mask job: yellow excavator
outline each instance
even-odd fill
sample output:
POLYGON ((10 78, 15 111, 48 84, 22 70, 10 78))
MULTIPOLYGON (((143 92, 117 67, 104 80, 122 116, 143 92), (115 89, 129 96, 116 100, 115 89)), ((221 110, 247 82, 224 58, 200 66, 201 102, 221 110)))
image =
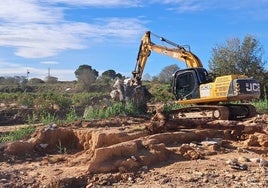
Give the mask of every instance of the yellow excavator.
POLYGON ((177 118, 208 118, 225 120, 228 119, 239 119, 252 117, 256 115, 256 110, 254 106, 250 104, 241 103, 238 101, 247 101, 252 99, 256 99, 260 97, 260 85, 258 81, 252 78, 250 78, 244 75, 236 75, 234 74, 215 77, 206 70, 197 56, 184 46, 179 45, 160 36, 156 35, 149 31, 147 31, 142 38, 137 57, 137 62, 133 73, 132 84, 138 86, 142 85, 142 76, 148 58, 152 51, 171 57, 183 62, 187 65, 187 69, 179 70, 174 73, 172 80, 172 89, 178 103, 184 105, 184 107, 168 112, 168 115, 177 118), (156 44, 151 41, 151 35, 153 35, 162 41, 172 46, 173 47, 168 47, 156 44))

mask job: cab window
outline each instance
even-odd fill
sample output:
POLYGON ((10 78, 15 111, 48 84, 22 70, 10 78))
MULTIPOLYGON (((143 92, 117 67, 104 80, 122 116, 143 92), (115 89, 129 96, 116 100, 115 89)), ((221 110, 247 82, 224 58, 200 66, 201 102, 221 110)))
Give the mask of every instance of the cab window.
POLYGON ((190 72, 185 72, 177 76, 176 85, 176 94, 178 99, 182 99, 187 98, 187 94, 188 95, 194 90, 195 86, 195 78, 192 71, 188 71, 190 72))

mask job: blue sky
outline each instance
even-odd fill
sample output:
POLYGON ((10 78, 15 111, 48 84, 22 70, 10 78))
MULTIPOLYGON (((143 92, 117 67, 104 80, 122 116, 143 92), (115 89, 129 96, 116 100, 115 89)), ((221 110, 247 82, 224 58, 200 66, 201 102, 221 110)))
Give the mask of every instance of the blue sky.
MULTIPOLYGON (((103 1, 99 0, 0 0, 0 76, 26 76, 27 69, 30 73, 29 78, 37 77, 43 79, 48 75, 48 69, 50 69, 50 75, 57 77, 62 81, 67 80, 76 80, 74 72, 80 65, 87 64, 101 73, 107 70, 112 69, 126 76, 130 76, 135 66, 138 49, 142 35, 148 30, 156 34, 164 37, 181 45, 190 45, 192 50, 201 60, 205 68, 208 68, 208 61, 211 57, 211 52, 213 47, 235 37, 242 39, 248 34, 252 35, 259 40, 265 51, 263 58, 267 61, 268 53, 268 0, 183 0, 107 0, 103 1)), ((147 62, 144 72, 154 76, 158 74, 164 67, 176 63, 180 68, 185 68, 184 64, 176 60, 157 54, 153 52, 147 62)), ((157 38, 151 38, 156 44, 163 45, 157 38)))

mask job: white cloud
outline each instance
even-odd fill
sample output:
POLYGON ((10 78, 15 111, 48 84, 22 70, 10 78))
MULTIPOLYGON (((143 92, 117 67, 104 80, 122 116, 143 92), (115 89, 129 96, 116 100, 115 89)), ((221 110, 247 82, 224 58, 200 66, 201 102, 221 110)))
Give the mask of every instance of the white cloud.
POLYGON ((255 14, 258 14, 260 10, 264 10, 262 9, 267 6, 268 1, 266 0, 259 0, 258 2, 254 3, 250 0, 237 1, 229 0, 220 1, 212 0, 201 0, 203 1, 197 0, 149 0, 149 2, 153 4, 156 3, 169 5, 173 5, 169 9, 169 10, 174 11, 181 12, 179 13, 203 11, 210 9, 214 10, 218 9, 233 10, 243 10, 247 9, 250 11, 254 10, 255 14))
POLYGON ((27 72, 28 69, 30 72, 41 73, 39 72, 35 69, 30 67, 26 67, 19 64, 7 62, 2 60, 0 60, 0 70, 1 76, 26 76, 27 72))
POLYGON ((77 80, 76 76, 75 78, 74 70, 66 69, 50 69, 50 75, 58 78, 59 81, 70 81, 77 80))
POLYGON ((11 24, 7 25, 0 25, 0 46, 9 46, 17 48, 15 54, 22 57, 29 58, 36 58, 47 57, 55 55, 59 52, 63 50, 70 49, 80 49, 85 47, 80 43, 83 38, 82 35, 86 28, 80 27, 79 28, 79 24, 50 25, 38 24, 26 24, 22 25, 16 24, 11 24), (80 28, 80 32, 78 31, 80 28))
POLYGON ((149 2, 153 4, 156 3, 170 5, 172 5, 173 6, 167 9, 171 11, 184 12, 192 12, 204 10, 207 6, 207 3, 211 3, 211 1, 207 0, 200 1, 198 0, 163 0, 150 0, 149 2))
POLYGON ((59 64, 59 62, 55 61, 42 61, 39 63, 43 64, 52 65, 59 64))
POLYGON ((109 19, 104 19, 96 21, 96 23, 90 24, 74 22, 59 24, 22 24, 24 25, 15 24, 0 25, 0 46, 10 46, 16 49, 15 55, 27 58, 39 58, 55 56, 58 53, 64 50, 73 49, 83 49, 90 45, 90 43, 86 44, 84 39, 90 39, 91 42, 101 42, 112 38, 125 39, 124 41, 130 42, 142 32, 145 30, 141 22, 136 19, 122 19, 113 18, 109 19))
POLYGON ((0 60, 0 67, 1 73, 3 73, 2 70, 8 67, 8 68, 12 68, 13 69, 21 67, 19 64, 12 63, 6 62, 2 60, 0 60))
POLYGON ((49 5, 42 6, 42 4, 38 4, 38 0, 4 0, 0 1, 0 21, 2 20, 7 22, 18 23, 54 23, 62 19, 63 17, 63 13, 61 8, 57 7, 47 6, 49 5))
POLYGON ((15 48, 15 55, 26 58, 42 58, 54 56, 63 51, 72 49, 76 50, 86 48, 93 42, 101 42, 111 38, 126 39, 130 42, 133 37, 136 37, 145 30, 142 22, 137 19, 127 19, 110 18, 99 20, 93 20, 89 23, 76 22, 64 19, 64 9, 55 5, 55 3, 64 3, 73 5, 102 6, 100 5, 111 6, 124 5, 128 6, 135 5, 140 1, 122 1, 118 0, 104 1, 90 1, 58 0, 7 0, 3 1, 0 1, 0 46, 15 48), (87 39, 91 41, 91 43, 86 43, 87 39))
POLYGON ((92 26, 94 29, 89 32, 90 34, 88 35, 89 37, 101 40, 119 39, 121 42, 128 41, 126 42, 136 41, 140 36, 146 29, 144 26, 144 22, 140 21, 139 19, 133 18, 127 18, 123 19, 115 18, 107 18, 105 19, 95 19, 95 23, 92 26))
MULTIPOLYGON (((134 7, 143 5, 141 0, 108 0, 104 1, 96 0, 2 0, 0 3, 0 47, 11 47, 15 49, 15 55, 26 58, 42 58, 55 56, 59 53, 65 50, 77 50, 87 48, 95 42, 102 42, 113 39, 118 42, 127 42, 136 41, 146 29, 144 22, 136 18, 111 18, 90 20, 86 23, 72 21, 65 18, 65 10, 78 6, 116 7, 134 7)), ((267 1, 263 0, 253 4, 250 0, 234 2, 229 0, 223 2, 207 0, 200 1, 198 0, 148 0, 148 2, 143 1, 144 5, 156 3, 161 4, 171 5, 170 10, 181 12, 190 12, 221 8, 229 9, 250 8, 250 15, 255 16, 259 15, 254 13, 253 8, 259 8, 267 1)))
POLYGON ((61 3, 78 6, 86 6, 103 7, 123 7, 136 7, 142 5, 142 1, 140 0, 104 0, 106 1, 98 0, 45 0, 46 2, 51 3, 61 3))

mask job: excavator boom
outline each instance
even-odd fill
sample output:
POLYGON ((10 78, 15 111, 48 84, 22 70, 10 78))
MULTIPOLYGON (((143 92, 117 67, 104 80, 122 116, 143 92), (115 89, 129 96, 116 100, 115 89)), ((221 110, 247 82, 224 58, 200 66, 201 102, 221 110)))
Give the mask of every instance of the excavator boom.
POLYGON ((154 34, 149 31, 147 31, 143 36, 141 42, 138 53, 137 58, 137 62, 135 68, 133 72, 133 78, 138 82, 140 82, 147 60, 150 55, 152 51, 171 57, 185 63, 188 68, 190 68, 203 67, 203 66, 199 58, 189 50, 186 50, 184 47, 177 44, 162 37, 160 37, 154 34), (157 45, 151 41, 151 35, 153 35, 157 37, 162 41, 175 47, 176 48, 169 48, 161 45, 157 45))

